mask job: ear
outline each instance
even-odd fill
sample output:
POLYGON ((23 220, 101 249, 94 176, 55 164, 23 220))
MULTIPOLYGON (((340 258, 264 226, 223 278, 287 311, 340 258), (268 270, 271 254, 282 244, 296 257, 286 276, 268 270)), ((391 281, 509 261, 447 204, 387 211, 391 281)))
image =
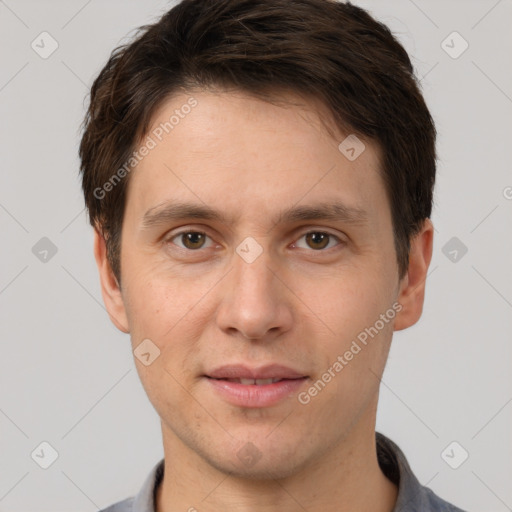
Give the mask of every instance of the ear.
POLYGON ((424 222, 422 229, 411 241, 408 269, 400 284, 399 293, 397 300, 402 305, 402 309, 396 316, 394 327, 396 331, 408 328, 416 323, 421 316, 424 302, 425 284, 428 268, 431 261, 433 246, 433 225, 430 219, 426 218, 424 222))
POLYGON ((102 295, 107 311, 112 322, 118 329, 125 333, 129 333, 129 324, 120 287, 112 271, 107 257, 106 244, 103 236, 95 227, 94 234, 94 254, 99 273, 102 295))

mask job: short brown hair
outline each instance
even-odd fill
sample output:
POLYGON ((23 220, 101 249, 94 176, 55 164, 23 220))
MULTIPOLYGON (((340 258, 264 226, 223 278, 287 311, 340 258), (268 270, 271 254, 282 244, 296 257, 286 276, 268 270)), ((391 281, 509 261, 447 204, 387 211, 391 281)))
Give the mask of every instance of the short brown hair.
POLYGON ((288 90, 319 100, 331 111, 337 127, 344 133, 375 141, 382 152, 381 171, 391 209, 399 278, 403 277, 407 271, 411 237, 418 233, 424 221, 431 214, 436 165, 435 126, 424 100, 407 53, 388 28, 360 7, 332 0, 183 0, 162 16, 157 23, 141 27, 134 40, 115 49, 93 84, 80 147, 82 186, 91 224, 100 229, 106 241, 109 263, 119 283, 121 278, 120 257, 121 232, 129 176, 111 186, 108 193, 97 193, 128 160, 133 150, 146 134, 153 114, 164 100, 180 90, 216 87, 239 90, 267 100, 281 91, 288 90))

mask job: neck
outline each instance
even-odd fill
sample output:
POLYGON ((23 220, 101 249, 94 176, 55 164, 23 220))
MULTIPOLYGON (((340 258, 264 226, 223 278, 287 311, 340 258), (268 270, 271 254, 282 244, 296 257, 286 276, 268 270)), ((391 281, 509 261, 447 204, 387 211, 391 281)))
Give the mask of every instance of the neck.
POLYGON ((355 510, 362 512, 392 512, 398 495, 396 485, 386 478, 379 467, 376 450, 374 422, 372 428, 364 430, 355 426, 348 435, 326 453, 321 455, 311 464, 288 477, 277 479, 251 479, 234 476, 217 470, 168 431, 164 431, 164 445, 165 467, 163 481, 156 492, 155 512, 173 512, 178 510, 194 512, 214 512, 227 510, 273 512, 293 512, 303 509, 312 512, 347 512, 355 510))

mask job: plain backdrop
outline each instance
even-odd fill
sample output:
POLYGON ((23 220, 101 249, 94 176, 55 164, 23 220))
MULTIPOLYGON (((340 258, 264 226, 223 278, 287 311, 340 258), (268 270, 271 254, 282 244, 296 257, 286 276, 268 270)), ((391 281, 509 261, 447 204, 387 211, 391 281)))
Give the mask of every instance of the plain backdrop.
MULTIPOLYGON (((174 4, 166 1, 74 0, 50 1, 0 0, 0 145, 0 212, 1 236, 0 295, 0 511, 93 511, 137 493, 152 466, 163 456, 159 419, 146 396, 137 376, 128 336, 116 331, 103 306, 92 248, 92 229, 87 223, 79 182, 77 150, 87 91, 112 50, 141 25, 152 22, 174 4), (59 457, 45 470, 36 454, 59 457), (59 47, 45 59, 40 55, 57 43, 59 47)), ((469 511, 512 511, 512 272, 512 174, 511 158, 512 70, 511 1, 396 0, 383 2, 355 1, 391 28, 409 52, 439 132, 439 162, 433 219, 435 227, 434 253, 426 288, 426 301, 422 320, 410 329, 396 333, 382 382, 377 429, 391 438, 403 449, 418 479, 442 497, 469 511)))

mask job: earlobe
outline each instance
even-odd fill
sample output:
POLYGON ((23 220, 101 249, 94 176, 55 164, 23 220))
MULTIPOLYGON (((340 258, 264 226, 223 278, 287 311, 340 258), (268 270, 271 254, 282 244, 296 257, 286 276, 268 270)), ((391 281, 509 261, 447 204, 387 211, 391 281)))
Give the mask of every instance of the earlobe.
POLYGON ((120 287, 112 271, 107 255, 105 240, 102 234, 95 227, 94 234, 94 254, 98 269, 103 300, 112 323, 120 330, 125 333, 129 333, 129 325, 125 307, 120 287))
POLYGON ((401 311, 397 314, 394 327, 396 331, 404 329, 413 325, 418 321, 421 316, 423 308, 425 292, 425 283, 432 255, 433 245, 433 225, 430 219, 427 218, 418 234, 411 241, 408 269, 400 285, 400 290, 397 301, 402 305, 401 311))

